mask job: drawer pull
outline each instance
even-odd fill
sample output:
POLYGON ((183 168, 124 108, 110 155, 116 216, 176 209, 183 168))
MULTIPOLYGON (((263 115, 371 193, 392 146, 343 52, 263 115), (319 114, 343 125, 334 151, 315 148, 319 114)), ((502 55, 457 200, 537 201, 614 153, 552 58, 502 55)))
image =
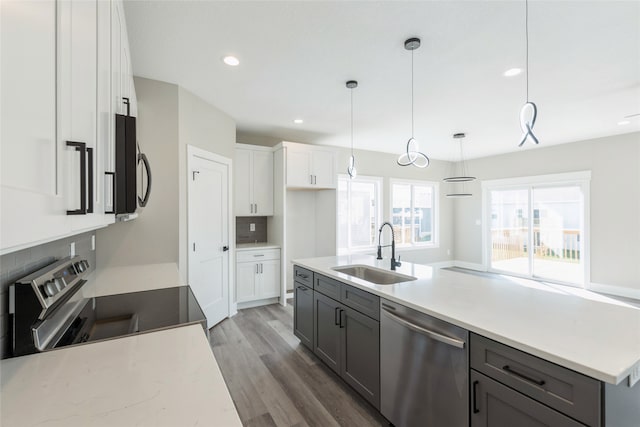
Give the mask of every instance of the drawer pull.
POLYGON ((306 287, 302 286, 298 286, 297 288, 302 291, 307 291, 308 289, 306 287))
POLYGON ((296 276, 299 277, 303 278, 304 279, 308 279, 308 275, 297 273, 296 272, 296 276))
POLYGON ((529 382, 533 383, 537 385, 542 386, 545 384, 545 381, 543 380, 536 379, 528 376, 515 370, 508 365, 504 365, 502 369, 507 372, 517 377, 519 377, 529 382))
POLYGON ((257 257, 263 257, 266 255, 262 254, 255 254, 252 256, 257 257))

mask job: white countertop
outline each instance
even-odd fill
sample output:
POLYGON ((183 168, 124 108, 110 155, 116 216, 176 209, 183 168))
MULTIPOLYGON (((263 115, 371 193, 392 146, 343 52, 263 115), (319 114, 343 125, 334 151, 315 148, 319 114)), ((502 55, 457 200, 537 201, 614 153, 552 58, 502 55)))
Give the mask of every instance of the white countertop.
POLYGON ((162 263, 158 264, 153 264, 126 266, 105 268, 99 268, 88 277, 88 282, 83 288, 83 297, 91 297, 136 292, 180 286, 184 285, 179 276, 177 265, 174 263, 162 263))
POLYGON ((191 325, 156 332, 25 356, 1 361, 1 406, 0 425, 7 426, 166 426, 190 426, 199 425, 242 426, 240 420, 201 325, 191 325))
POLYGON ((617 385, 630 374, 632 368, 640 365, 640 309, 616 300, 586 291, 580 297, 559 287, 529 280, 504 276, 486 277, 433 268, 428 266, 403 262, 396 272, 416 277, 420 280, 390 285, 376 285, 330 269, 339 265, 362 264, 390 270, 389 259, 378 261, 373 256, 352 255, 294 260, 293 263, 425 313, 599 380, 617 385))
POLYGON ((261 250, 259 249, 280 249, 280 245, 278 245, 266 242, 258 242, 256 243, 246 243, 236 244, 236 251, 261 250))

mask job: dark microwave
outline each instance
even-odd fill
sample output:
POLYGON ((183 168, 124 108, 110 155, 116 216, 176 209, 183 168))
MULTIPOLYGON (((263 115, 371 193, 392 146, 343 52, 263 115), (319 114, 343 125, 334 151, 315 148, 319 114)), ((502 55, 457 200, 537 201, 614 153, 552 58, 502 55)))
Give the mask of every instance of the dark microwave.
POLYGON ((134 213, 138 206, 142 207, 146 206, 150 195, 152 178, 150 166, 146 155, 140 151, 136 133, 136 118, 130 115, 129 100, 125 97, 124 101, 127 106, 127 115, 115 114, 115 173, 107 173, 113 176, 113 209, 110 213, 118 215, 134 213), (140 167, 145 171, 140 184, 137 179, 140 167), (141 198, 138 194, 138 188, 146 187, 141 198))

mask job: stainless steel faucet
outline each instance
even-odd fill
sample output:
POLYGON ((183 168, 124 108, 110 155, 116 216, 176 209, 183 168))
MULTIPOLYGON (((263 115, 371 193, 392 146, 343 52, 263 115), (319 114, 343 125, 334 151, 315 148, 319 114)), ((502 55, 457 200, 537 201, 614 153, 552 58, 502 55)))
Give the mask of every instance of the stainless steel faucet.
POLYGON ((391 246, 392 250, 391 261, 391 270, 395 271, 397 267, 401 266, 400 257, 399 255, 397 262, 395 259, 395 236, 392 224, 388 222, 384 222, 381 226, 379 230, 379 235, 377 253, 377 260, 383 260, 382 253, 382 248, 385 247, 391 246), (392 237, 392 241, 390 245, 381 246, 381 234, 383 229, 385 225, 389 227, 391 231, 392 237))

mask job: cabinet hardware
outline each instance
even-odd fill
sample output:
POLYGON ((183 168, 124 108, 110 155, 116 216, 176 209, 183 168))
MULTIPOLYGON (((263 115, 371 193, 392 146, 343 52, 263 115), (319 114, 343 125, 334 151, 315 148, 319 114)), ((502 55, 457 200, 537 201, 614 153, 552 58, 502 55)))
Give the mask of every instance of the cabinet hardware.
MULTIPOLYGON (((138 153, 138 164, 143 163, 144 167, 147 177, 147 185, 146 189, 142 198, 138 196, 138 203, 140 207, 145 207, 149 200, 152 183, 152 176, 150 167, 149 162, 145 153, 138 153)), ((139 152, 140 150, 138 145, 139 152)))
POLYGON ((229 247, 227 246, 223 246, 222 251, 225 252, 229 250, 229 247))
POLYGON ((259 264, 256 264, 256 274, 259 274, 259 264))
POLYGON ((266 255, 262 254, 255 254, 252 256, 257 257, 263 257, 266 255))
POLYGON ((335 307, 334 314, 334 323, 337 327, 339 325, 338 314, 340 307, 335 307))
POLYGON ((71 147, 75 147, 75 150, 80 153, 80 209, 71 210, 67 210, 67 215, 84 215, 87 213, 86 198, 86 162, 86 143, 82 142, 70 141, 66 141, 66 145, 71 147))
POLYGON ((502 367, 503 370, 515 376, 537 385, 542 386, 545 384, 545 381, 543 380, 536 379, 515 370, 508 365, 506 365, 502 367))
POLYGON ((258 213, 258 207, 257 203, 253 205, 255 205, 255 213, 258 213))
POLYGON ((313 182, 313 175, 310 175, 310 183, 312 186, 313 182))
POLYGON ((260 267, 260 273, 263 274, 263 265, 261 262, 260 267))
POLYGON ((297 288, 302 291, 307 291, 307 288, 303 286, 298 286, 297 288))
POLYGON ((472 389, 473 396, 472 403, 473 409, 473 413, 476 414, 480 412, 480 411, 477 407, 477 386, 479 383, 479 381, 475 380, 477 381, 474 381, 472 386, 473 390, 472 389))
POLYGON ((253 203, 251 203, 250 206, 250 213, 254 213, 253 208, 253 203))
POLYGON ((87 147, 88 167, 88 204, 87 213, 94 213, 94 172, 93 151, 93 147, 87 147))
POLYGON ((193 250, 195 253, 196 249, 196 245, 194 241, 193 246, 193 250))
MULTIPOLYGON (((111 205, 111 210, 107 211, 105 211, 105 214, 115 214, 115 206, 116 194, 115 196, 116 188, 116 176, 115 172, 105 172, 105 175, 110 176, 111 176, 112 183, 111 202, 110 207, 111 205)), ((105 205, 109 205, 105 201, 105 205)))
POLYGON ((304 274, 296 273, 296 276, 299 277, 303 278, 304 279, 308 279, 308 275, 304 274))
POLYGON ((345 310, 341 309, 339 315, 339 326, 340 328, 344 328, 345 326, 343 323, 343 315, 344 311, 345 310))

